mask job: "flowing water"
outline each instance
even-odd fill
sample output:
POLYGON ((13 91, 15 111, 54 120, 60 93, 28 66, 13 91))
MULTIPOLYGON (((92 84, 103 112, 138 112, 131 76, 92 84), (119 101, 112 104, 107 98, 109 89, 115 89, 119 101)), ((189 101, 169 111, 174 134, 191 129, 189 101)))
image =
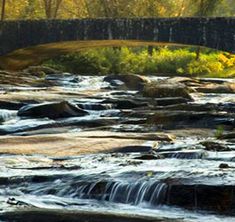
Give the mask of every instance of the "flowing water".
MULTIPOLYGON (((202 139, 198 136, 178 137, 174 142, 160 142, 157 153, 161 158, 146 160, 141 159, 142 153, 106 153, 79 155, 61 157, 41 155, 19 155, 1 154, 0 159, 0 213, 12 212, 30 208, 41 209, 58 209, 68 211, 98 212, 127 215, 133 215, 157 218, 174 219, 181 221, 235 221, 234 212, 219 213, 209 209, 203 209, 198 191, 198 187, 203 191, 211 188, 226 187, 234 189, 235 179, 235 147, 234 142, 223 142, 232 150, 228 152, 222 152, 204 151, 200 144, 202 139), (195 192, 188 206, 182 207, 177 201, 181 195, 188 195, 181 190, 192 188, 195 192), (219 168, 221 161, 229 164, 230 168, 225 170, 219 168)), ((136 96, 137 91, 125 91, 113 89, 106 90, 109 84, 103 81, 103 77, 85 76, 87 77, 65 74, 56 76, 47 76, 48 80, 54 83, 52 89, 70 94, 69 101, 77 104, 89 112, 89 116, 68 118, 53 120, 46 118, 17 117, 17 110, 0 109, 0 135, 21 135, 23 140, 25 135, 50 134, 57 133, 60 126, 67 127, 66 132, 80 132, 88 129, 83 126, 93 127, 93 121, 114 121, 108 129, 112 131, 144 132, 155 131, 151 127, 147 128, 139 124, 145 117, 135 117, 131 120, 122 115, 122 111, 114 106, 113 102, 106 100, 112 98, 131 98, 136 96), (96 96, 76 97, 77 93, 97 90, 96 96), (134 122, 129 124, 123 124, 126 120, 134 122), (57 129, 54 131, 46 130, 50 128, 57 129)), ((234 95, 204 94, 193 94, 196 104, 214 103, 219 104, 234 103, 234 95)), ((39 87, 1 87, 3 92, 25 93, 29 90, 38 91, 39 87)), ((153 146, 154 141, 149 141, 144 145, 153 146)))

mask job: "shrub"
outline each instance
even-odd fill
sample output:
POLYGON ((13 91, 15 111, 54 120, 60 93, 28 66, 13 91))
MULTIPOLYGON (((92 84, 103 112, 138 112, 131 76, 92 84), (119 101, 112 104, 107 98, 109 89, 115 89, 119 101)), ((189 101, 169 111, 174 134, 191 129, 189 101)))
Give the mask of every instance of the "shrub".
POLYGON ((201 51, 200 59, 196 60, 196 49, 192 47, 186 48, 169 47, 157 48, 154 49, 152 55, 149 55, 147 47, 130 48, 126 47, 121 48, 113 47, 106 48, 92 49, 58 57, 45 62, 44 65, 57 69, 68 72, 82 74, 98 74, 102 75, 114 73, 114 74, 119 73, 124 74, 128 73, 145 74, 160 74, 183 75, 209 75, 218 76, 222 73, 232 73, 225 70, 235 69, 235 56, 227 53, 223 53, 206 49, 201 51))

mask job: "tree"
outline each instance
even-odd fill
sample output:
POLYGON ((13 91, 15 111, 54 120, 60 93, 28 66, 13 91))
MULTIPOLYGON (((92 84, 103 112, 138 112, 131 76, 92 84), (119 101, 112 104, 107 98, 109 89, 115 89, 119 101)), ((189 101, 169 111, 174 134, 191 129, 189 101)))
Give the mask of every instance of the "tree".
POLYGON ((197 9, 195 15, 198 16, 212 16, 216 9, 216 8, 220 6, 220 4, 225 0, 197 0, 195 1, 198 6, 197 5, 197 9))
POLYGON ((60 7, 63 0, 43 0, 44 2, 44 7, 47 20, 48 19, 53 19, 57 18, 58 12, 60 7))
MULTIPOLYGON (((217 6, 218 8, 219 4, 223 2, 223 0, 196 0, 195 2, 197 6, 195 13, 195 16, 199 16, 200 17, 204 16, 209 16, 213 15, 214 12, 217 6)), ((201 47, 199 46, 198 45, 196 52, 196 60, 199 60, 200 58, 201 47)))
POLYGON ((5 17, 5 12, 6 0, 2 0, 1 9, 1 21, 3 21, 5 17))

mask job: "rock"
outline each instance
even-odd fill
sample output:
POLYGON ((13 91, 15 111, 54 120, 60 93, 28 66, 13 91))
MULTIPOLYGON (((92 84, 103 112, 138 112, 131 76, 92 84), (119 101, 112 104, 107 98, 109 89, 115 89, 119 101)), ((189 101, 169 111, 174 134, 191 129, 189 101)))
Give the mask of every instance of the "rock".
POLYGON ((49 67, 43 66, 32 66, 28 67, 29 68, 23 70, 23 72, 28 73, 32 75, 39 76, 39 77, 43 77, 45 75, 52 74, 56 74, 60 73, 60 71, 53 69, 49 67))
POLYGON ((143 160, 152 160, 161 159, 163 158, 159 155, 147 154, 146 154, 139 156, 134 158, 134 159, 143 160))
POLYGON ((200 81, 197 79, 195 79, 187 77, 183 77, 179 76, 180 77, 173 77, 166 80, 168 81, 166 82, 175 84, 178 83, 182 83, 188 86, 198 86, 200 81))
POLYGON ((180 97, 166 97, 164 98, 159 98, 155 99, 156 105, 159 106, 166 106, 178 104, 186 104, 188 101, 188 99, 180 97))
POLYGON ((172 220, 161 217, 155 217, 136 215, 138 214, 132 215, 118 214, 114 213, 97 211, 98 212, 88 211, 78 211, 62 209, 58 210, 50 209, 42 209, 44 208, 38 209, 34 208, 29 210, 15 210, 14 212, 10 211, 5 212, 0 215, 0 221, 16 221, 33 222, 31 221, 38 222, 44 221, 57 222, 63 222, 67 221, 72 222, 111 222, 109 221, 116 222, 122 222, 120 221, 131 222, 172 222, 172 220))
POLYGON ((226 169, 231 167, 229 165, 225 163, 221 163, 219 166, 220 169, 226 169))
POLYGON ((96 134, 96 138, 90 138, 85 135, 83 135, 78 132, 72 133, 45 134, 38 135, 24 136, 22 140, 22 136, 0 136, 0 153, 4 154, 36 155, 36 154, 49 156, 54 157, 60 157, 75 156, 84 154, 99 153, 112 153, 116 151, 131 151, 135 150, 144 151, 149 151, 152 147, 143 145, 146 141, 146 140, 126 138, 104 137, 99 137, 96 134))
POLYGON ((98 111, 110 109, 112 108, 112 105, 111 104, 107 104, 91 103, 77 103, 79 104, 75 104, 82 109, 89 110, 96 110, 98 111))
POLYGON ((204 142, 199 143, 205 147, 205 150, 210 151, 231 151, 231 149, 227 146, 224 144, 222 144, 217 142, 211 141, 202 141, 204 142))
POLYGON ((222 114, 206 112, 181 111, 173 111, 169 110, 171 111, 158 111, 148 117, 147 122, 147 123, 151 124, 155 124, 167 129, 176 129, 188 127, 205 128, 215 128, 219 126, 219 125, 223 125, 223 127, 232 128, 234 127, 234 120, 229 117, 228 114, 222 114))
POLYGON ((13 102, 9 101, 0 101, 0 109, 16 110, 17 110, 26 105, 26 103, 15 102, 11 101, 13 102))
MULTIPOLYGON (((170 110, 174 111, 175 110, 182 111, 186 111, 205 112, 211 112, 212 110, 218 112, 222 112, 235 113, 235 104, 229 103, 224 104, 220 103, 218 104, 208 103, 202 104, 198 103, 182 103, 184 102, 177 104, 173 104, 174 100, 173 99, 172 103, 163 107, 155 107, 156 110, 170 110)), ((163 99, 163 104, 164 102, 164 97, 163 99)), ((176 100, 177 102, 177 97, 176 100)))
POLYGON ((20 206, 23 207, 30 206, 30 204, 24 202, 19 200, 14 199, 16 198, 10 197, 9 199, 8 197, 7 204, 12 205, 20 206))
POLYGON ((206 157, 207 157, 207 155, 206 151, 196 150, 188 150, 186 151, 174 151, 168 152, 170 151, 163 152, 159 152, 161 155, 162 156, 166 158, 170 158, 183 159, 202 159, 206 157))
POLYGON ((148 102, 139 102, 134 100, 128 99, 107 99, 102 102, 104 104, 113 104, 114 108, 119 109, 131 109, 141 107, 148 106, 148 102))
POLYGON ((175 184, 171 184, 168 190, 168 197, 167 204, 177 206, 184 207, 189 209, 200 210, 207 210, 217 212, 225 212, 230 213, 234 212, 234 203, 235 199, 233 194, 234 190, 234 186, 222 185, 221 186, 215 185, 209 185, 199 184, 193 185, 175 184))
POLYGON ((171 142, 175 140, 175 136, 171 134, 161 133, 126 133, 116 132, 112 132, 105 130, 101 131, 96 130, 92 131, 86 131, 80 132, 77 136, 81 137, 92 138, 106 138, 125 139, 134 139, 138 140, 155 141, 154 144, 155 148, 157 144, 156 140, 157 141, 171 142))
MULTIPOLYGON (((130 74, 118 74, 114 75, 109 75, 104 78, 104 81, 109 82, 112 84, 117 80, 122 82, 124 82, 127 87, 128 88, 132 90, 141 90, 143 89, 145 84, 150 83, 150 80, 146 77, 140 75, 130 74)), ((120 86, 120 82, 118 83, 120 86)), ((116 81, 115 85, 117 83, 116 81)))
POLYGON ((69 117, 73 117, 84 116, 88 114, 89 113, 85 111, 77 106, 65 101, 61 101, 63 102, 51 103, 49 103, 33 105, 28 105, 23 107, 19 110, 17 114, 20 116, 28 116, 38 118, 47 117, 51 119, 64 118, 69 117))
POLYGON ((182 84, 177 84, 161 82, 160 83, 156 82, 153 82, 149 84, 146 84, 143 90, 143 96, 148 97, 156 98, 173 97, 179 97, 184 98, 190 101, 193 101, 193 99, 190 94, 189 92, 189 88, 182 84))
POLYGON ((199 92, 206 93, 235 93, 235 83, 225 83, 223 84, 207 84, 204 86, 198 87, 195 89, 199 92))
POLYGON ((152 151, 152 147, 150 146, 124 146, 126 147, 117 148, 119 149, 115 148, 113 149, 113 153, 137 153, 148 152, 152 151))
POLYGON ((221 139, 234 139, 235 137, 235 132, 230 132, 232 133, 227 133, 219 136, 218 138, 221 139))

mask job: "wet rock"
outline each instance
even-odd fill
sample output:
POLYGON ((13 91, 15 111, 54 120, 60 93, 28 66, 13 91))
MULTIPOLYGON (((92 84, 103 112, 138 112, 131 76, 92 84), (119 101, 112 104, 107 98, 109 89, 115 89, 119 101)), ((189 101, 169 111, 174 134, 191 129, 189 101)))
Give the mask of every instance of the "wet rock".
POLYGON ((235 83, 225 83, 223 84, 207 84, 207 85, 196 88, 196 89, 198 92, 207 93, 235 93, 235 83))
POLYGON ((213 111, 218 112, 222 112, 235 113, 235 105, 231 103, 222 104, 222 103, 217 104, 209 103, 202 104, 192 103, 183 103, 183 102, 180 104, 170 104, 166 106, 162 107, 159 106, 154 108, 156 110, 171 110, 186 111, 205 112, 209 112, 213 111))
POLYGON ((26 105, 26 103, 17 102, 5 101, 0 101, 0 109, 16 110, 17 110, 26 105))
POLYGON ((222 135, 219 136, 219 139, 234 139, 235 137, 235 132, 230 132, 232 133, 226 133, 222 135))
POLYGON ((145 154, 140 156, 134 158, 134 159, 143 160, 153 160, 162 159, 163 157, 159 155, 149 154, 145 154))
POLYGON ((234 119, 230 118, 229 118, 227 114, 223 114, 204 112, 182 111, 157 111, 149 117, 148 118, 147 122, 150 124, 155 124, 164 128, 169 129, 176 129, 185 127, 208 128, 215 128, 219 125, 222 125, 230 129, 234 127, 234 119))
POLYGON ((11 205, 22 206, 20 207, 24 206, 22 207, 30 206, 30 205, 22 201, 18 200, 14 199, 16 198, 10 197, 9 199, 8 197, 7 204, 11 205))
POLYGON ((104 104, 92 103, 88 103, 82 104, 84 103, 78 103, 80 104, 75 104, 82 109, 89 110, 96 110, 98 111, 110 109, 112 108, 112 105, 110 104, 104 104))
POLYGON ((32 122, 32 124, 27 123, 27 122, 21 125, 17 126, 13 125, 15 124, 9 125, 4 125, 0 126, 0 135, 4 135, 16 133, 19 135, 25 135, 44 134, 48 134, 66 132, 68 131, 68 127, 75 127, 73 126, 84 128, 93 128, 97 127, 113 125, 117 123, 117 120, 108 118, 86 119, 81 119, 80 117, 76 118, 75 117, 73 118, 64 119, 60 119, 58 120, 53 122, 49 120, 46 123, 45 121, 37 123, 32 122), (66 129, 67 126, 67 131, 66 129))
POLYGON ((18 111, 18 115, 21 116, 28 116, 37 118, 46 117, 53 119, 61 118, 72 117, 84 116, 88 114, 89 113, 82 109, 81 109, 78 107, 77 106, 65 101, 61 101, 63 102, 53 103, 48 103, 36 105, 28 105, 23 107, 18 111))
POLYGON ((150 146, 126 146, 124 147, 118 148, 114 148, 112 152, 115 153, 133 153, 146 152, 150 152, 152 151, 152 147, 150 146))
POLYGON ((0 220, 5 221, 16 221, 33 222, 31 221, 38 222, 44 221, 57 222, 63 222, 67 221, 72 222, 111 222, 109 221, 115 222, 119 222, 123 221, 128 222, 171 222, 173 220, 159 217, 158 218, 154 217, 144 216, 133 215, 129 215, 110 213, 97 212, 77 211, 71 211, 60 209, 61 210, 43 209, 32 209, 26 211, 20 210, 22 211, 7 212, 0 215, 0 220))
POLYGON ((221 163, 219 166, 220 169, 226 169, 231 167, 229 165, 225 163, 221 163))
POLYGON ((184 98, 190 101, 193 101, 193 99, 190 94, 189 92, 189 88, 182 84, 177 84, 161 82, 160 83, 156 82, 151 82, 153 83, 147 84, 145 86, 143 92, 143 96, 155 98, 170 97, 179 97, 184 98))
POLYGON ((227 146, 225 144, 217 143, 219 142, 209 141, 204 141, 199 144, 203 145, 205 148, 205 150, 212 151, 231 151, 231 149, 227 146))
POLYGON ((170 158, 183 159, 202 159, 206 157, 207 157, 207 153, 205 151, 201 151, 201 150, 199 151, 183 151, 167 152, 159 152, 161 155, 162 156, 166 158, 170 158))
POLYGON ((175 184, 173 185, 169 185, 168 194, 168 198, 167 202, 169 205, 173 205, 182 207, 190 209, 201 210, 208 210, 222 213, 230 213, 234 212, 234 203, 235 199, 233 194, 234 190, 234 186, 229 186, 223 185, 219 186, 213 185, 203 185, 205 184, 191 185, 175 184))
POLYGON ((104 78, 104 81, 109 82, 113 84, 113 82, 118 80, 119 81, 124 82, 126 86, 130 89, 135 90, 141 90, 143 89, 145 84, 150 82, 150 80, 146 77, 140 75, 128 74, 122 74, 124 75, 119 74, 117 75, 109 75, 104 78))
POLYGON ((141 107, 147 106, 149 104, 146 102, 141 102, 129 99, 107 99, 102 102, 102 103, 107 104, 111 104, 109 103, 113 104, 114 108, 119 109, 131 109, 141 107))
POLYGON ((163 98, 161 98, 155 99, 156 105, 159 106, 166 106, 178 104, 184 104, 188 102, 188 99, 180 97, 172 97, 174 98, 170 97, 169 98, 167 97, 163 98))

